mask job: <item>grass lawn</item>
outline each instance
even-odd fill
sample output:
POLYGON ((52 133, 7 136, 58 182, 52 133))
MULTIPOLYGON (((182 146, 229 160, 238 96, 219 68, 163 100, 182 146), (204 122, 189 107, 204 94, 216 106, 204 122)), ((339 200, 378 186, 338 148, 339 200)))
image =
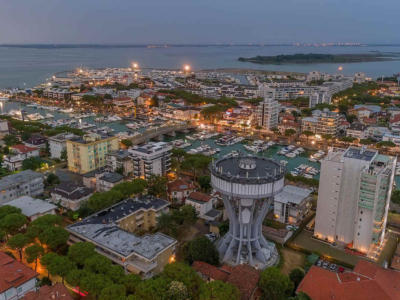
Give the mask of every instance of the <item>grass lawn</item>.
POLYGON ((290 271, 298 267, 303 268, 304 268, 305 258, 305 254, 302 253, 288 248, 282 248, 280 252, 283 257, 283 261, 284 261, 283 265, 281 269, 282 273, 286 275, 289 275, 290 271))

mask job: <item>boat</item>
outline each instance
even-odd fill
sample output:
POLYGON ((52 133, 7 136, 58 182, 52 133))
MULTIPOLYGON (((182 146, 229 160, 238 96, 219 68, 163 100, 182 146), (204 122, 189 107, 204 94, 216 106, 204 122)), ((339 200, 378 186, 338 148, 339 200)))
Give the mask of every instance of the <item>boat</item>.
POLYGON ((284 166, 286 166, 288 163, 288 161, 286 160, 280 160, 280 164, 284 166))

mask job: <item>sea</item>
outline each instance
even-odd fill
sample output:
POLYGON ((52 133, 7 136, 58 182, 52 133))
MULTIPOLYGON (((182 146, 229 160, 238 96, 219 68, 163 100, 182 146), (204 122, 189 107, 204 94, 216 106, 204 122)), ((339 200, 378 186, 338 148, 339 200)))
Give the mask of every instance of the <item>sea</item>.
MULTIPOLYGON (((190 64, 193 70, 210 70, 224 68, 235 68, 280 71, 289 71, 305 73, 316 70, 329 73, 337 73, 339 64, 298 64, 276 65, 262 65, 238 61, 238 57, 251 57, 259 55, 271 55, 305 53, 345 54, 350 53, 371 53, 376 52, 385 53, 389 56, 394 53, 400 54, 400 45, 334 46, 259 45, 217 45, 165 46, 159 47, 137 46, 114 47, 110 46, 59 46, 55 45, 9 46, 0 46, 0 88, 30 88, 44 81, 57 72, 69 71, 81 67, 95 68, 114 67, 129 67, 132 62, 136 62, 143 68, 179 69, 185 64, 190 64)), ((346 75, 350 75, 356 72, 364 72, 370 77, 375 78, 400 73, 400 60, 392 61, 369 62, 340 64, 343 68, 342 73, 346 75)))

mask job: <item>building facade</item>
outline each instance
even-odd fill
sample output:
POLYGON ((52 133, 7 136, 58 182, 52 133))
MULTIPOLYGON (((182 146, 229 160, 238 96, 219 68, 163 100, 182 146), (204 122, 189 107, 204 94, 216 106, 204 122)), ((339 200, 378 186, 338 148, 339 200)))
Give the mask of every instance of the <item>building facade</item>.
POLYGON ((271 90, 267 89, 261 89, 260 93, 265 99, 259 104, 257 111, 257 122, 260 127, 267 130, 271 130, 277 127, 279 120, 279 111, 280 107, 278 102, 274 98, 274 94, 271 90))
POLYGON ((155 143, 151 142, 141 146, 136 146, 128 150, 131 158, 133 159, 133 174, 135 178, 139 178, 148 179, 150 176, 155 175, 163 176, 167 174, 170 170, 171 162, 171 153, 172 147, 168 143, 162 142, 157 142, 155 143))
POLYGON ((69 139, 77 138, 77 136, 73 134, 69 133, 63 133, 56 135, 49 138, 49 142, 50 154, 51 158, 54 158, 61 159, 63 152, 66 151, 66 141, 69 139))
POLYGON ((106 155, 112 151, 118 150, 119 146, 119 142, 116 136, 93 134, 89 134, 82 137, 74 138, 66 141, 67 154, 68 160, 68 169, 73 172, 83 174, 89 172, 106 165, 106 155))
POLYGON ((346 150, 340 149, 331 149, 326 158, 322 161, 314 236, 334 244, 340 244, 370 256, 376 248, 382 245, 385 233, 387 218, 395 171, 396 158, 379 154, 376 150, 351 147, 346 150))

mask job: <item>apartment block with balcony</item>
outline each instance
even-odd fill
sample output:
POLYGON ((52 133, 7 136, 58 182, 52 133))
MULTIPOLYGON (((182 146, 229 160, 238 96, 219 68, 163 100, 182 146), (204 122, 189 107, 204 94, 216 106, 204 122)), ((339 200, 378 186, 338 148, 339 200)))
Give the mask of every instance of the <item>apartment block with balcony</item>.
POLYGON ((127 199, 115 205, 90 216, 83 220, 67 227, 67 229, 70 233, 70 243, 84 241, 93 243, 96 247, 97 252, 109 258, 115 263, 121 265, 127 272, 131 272, 139 275, 145 278, 149 278, 161 272, 166 264, 174 260, 175 250, 177 241, 173 238, 161 233, 147 234, 139 236, 134 232, 149 230, 157 225, 157 217, 164 213, 168 212, 168 202, 164 200, 150 196, 143 196, 135 199, 127 199))
POLYGON ((108 153, 119 149, 119 142, 117 136, 108 135, 88 134, 81 137, 77 137, 66 141, 67 154, 68 158, 68 169, 73 172, 83 174, 105 166, 106 164, 106 157, 108 153))
POLYGON ((334 244, 339 244, 360 252, 372 258, 375 252, 383 243, 391 194, 395 172, 396 158, 379 154, 377 150, 351 147, 346 150, 340 149, 331 149, 321 165, 321 170, 314 235, 318 238, 334 244))
POLYGON ((148 179, 150 176, 155 175, 163 176, 167 174, 170 170, 171 164, 171 153, 172 147, 168 143, 162 142, 151 142, 144 145, 139 146, 135 146, 128 150, 131 157, 133 161, 133 174, 135 178, 139 178, 148 179))

